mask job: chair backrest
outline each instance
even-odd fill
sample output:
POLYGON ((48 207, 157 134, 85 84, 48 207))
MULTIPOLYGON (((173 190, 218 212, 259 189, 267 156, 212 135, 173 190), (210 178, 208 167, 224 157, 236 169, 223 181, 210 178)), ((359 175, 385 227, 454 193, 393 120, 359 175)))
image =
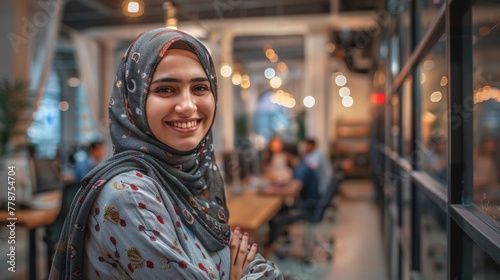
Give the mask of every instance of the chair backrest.
POLYGON ((310 222, 316 223, 322 220, 327 208, 331 206, 332 199, 337 192, 340 184, 344 177, 344 173, 336 171, 332 177, 329 184, 328 188, 323 196, 319 199, 318 203, 315 208, 314 213, 310 222))

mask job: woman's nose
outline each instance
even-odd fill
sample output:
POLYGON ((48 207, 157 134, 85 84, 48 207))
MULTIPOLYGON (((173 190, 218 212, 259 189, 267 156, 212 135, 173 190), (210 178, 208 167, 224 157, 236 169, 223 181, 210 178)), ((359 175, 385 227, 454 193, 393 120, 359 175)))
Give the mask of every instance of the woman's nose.
POLYGON ((175 107, 175 111, 180 114, 186 115, 187 116, 191 116, 196 110, 197 109, 195 103, 193 99, 193 97, 189 91, 190 90, 185 90, 177 97, 179 97, 177 103, 175 107))

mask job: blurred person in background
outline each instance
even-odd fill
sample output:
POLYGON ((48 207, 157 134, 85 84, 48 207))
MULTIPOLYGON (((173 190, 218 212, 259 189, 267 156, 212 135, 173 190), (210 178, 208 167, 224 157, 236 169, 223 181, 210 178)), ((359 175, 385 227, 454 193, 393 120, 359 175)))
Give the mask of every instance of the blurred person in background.
POLYGON ((82 179, 82 187, 76 197, 79 203, 73 203, 66 220, 50 274, 49 279, 256 279, 284 279, 279 269, 257 253, 257 244, 249 244, 249 236, 238 228, 231 232, 228 222, 229 215, 226 203, 224 182, 215 161, 212 131, 217 105, 217 88, 216 73, 210 53, 201 42, 185 32, 163 28, 157 28, 141 34, 128 49, 119 65, 109 105, 110 133, 114 156, 103 161, 82 179))
POLYGON ((261 193, 267 195, 293 196, 297 197, 295 205, 290 207, 284 206, 280 211, 270 222, 270 231, 267 245, 271 245, 274 241, 283 231, 285 226, 296 220, 296 216, 291 213, 291 211, 298 210, 307 217, 312 217, 317 202, 320 196, 319 189, 319 181, 315 170, 310 167, 306 162, 299 157, 299 153, 297 145, 290 144, 286 144, 283 149, 283 153, 286 155, 287 163, 293 170, 293 176, 291 180, 281 185, 274 184, 267 188, 262 189, 261 193))
POLYGON ((76 163, 74 167, 74 181, 79 182, 84 178, 86 174, 90 172, 94 167, 98 165, 106 155, 106 149, 103 141, 94 141, 89 144, 87 151, 87 158, 84 160, 76 163))
POLYGON ((272 183, 281 183, 286 182, 290 179, 292 175, 292 171, 288 163, 286 154, 283 150, 285 144, 283 140, 279 136, 275 135, 270 138, 268 145, 267 151, 264 158, 263 171, 263 176, 272 183))
POLYGON ((317 147, 315 139, 309 138, 303 141, 303 147, 304 159, 305 163, 311 167, 316 172, 319 182, 319 193, 323 195, 326 191, 330 182, 333 172, 331 164, 323 152, 319 149, 317 147))

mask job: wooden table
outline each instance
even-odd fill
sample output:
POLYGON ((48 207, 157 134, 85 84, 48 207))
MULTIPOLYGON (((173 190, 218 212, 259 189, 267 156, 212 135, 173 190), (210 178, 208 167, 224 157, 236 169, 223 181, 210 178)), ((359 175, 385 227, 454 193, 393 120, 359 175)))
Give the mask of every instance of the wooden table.
POLYGON ((29 279, 37 279, 38 276, 37 271, 37 256, 36 229, 42 226, 50 224, 55 221, 60 207, 58 203, 60 200, 61 194, 58 190, 53 192, 47 193, 34 198, 35 203, 38 205, 41 203, 46 202, 48 207, 37 209, 18 209, 15 205, 15 215, 10 216, 7 209, 0 210, 0 225, 3 226, 10 224, 11 222, 15 222, 16 228, 22 226, 29 230, 29 255, 28 253, 29 261, 29 279))
POLYGON ((283 197, 275 196, 268 196, 260 195, 254 191, 245 191, 237 196, 228 197, 227 204, 230 215, 229 222, 232 230, 236 227, 240 227, 243 232, 248 232, 251 236, 263 225, 273 218, 283 205, 283 197))

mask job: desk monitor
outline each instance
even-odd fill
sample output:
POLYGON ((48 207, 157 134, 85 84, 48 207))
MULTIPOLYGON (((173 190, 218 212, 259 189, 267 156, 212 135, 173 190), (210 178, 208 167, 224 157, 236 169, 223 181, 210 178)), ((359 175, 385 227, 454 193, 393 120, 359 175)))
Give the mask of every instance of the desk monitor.
POLYGON ((61 173, 61 169, 59 161, 54 159, 35 159, 34 162, 35 178, 35 182, 33 188, 33 193, 37 193, 59 189, 61 186, 61 179, 60 175, 61 173))

